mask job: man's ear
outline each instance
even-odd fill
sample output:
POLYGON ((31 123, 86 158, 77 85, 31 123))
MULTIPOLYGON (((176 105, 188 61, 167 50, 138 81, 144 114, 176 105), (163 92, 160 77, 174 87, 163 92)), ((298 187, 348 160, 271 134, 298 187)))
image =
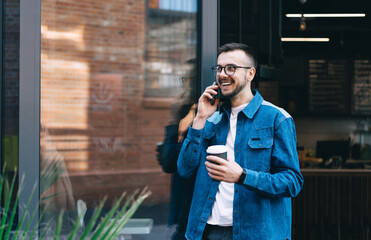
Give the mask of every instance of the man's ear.
POLYGON ((249 82, 253 82, 251 81, 253 80, 256 73, 256 69, 254 68, 250 68, 251 69, 248 69, 247 75, 247 79, 249 82))

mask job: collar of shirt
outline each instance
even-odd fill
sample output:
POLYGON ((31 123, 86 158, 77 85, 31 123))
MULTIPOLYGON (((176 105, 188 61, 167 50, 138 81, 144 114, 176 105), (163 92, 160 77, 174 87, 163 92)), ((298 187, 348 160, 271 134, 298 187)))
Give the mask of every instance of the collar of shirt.
MULTIPOLYGON (((248 118, 252 119, 257 111, 261 105, 263 101, 263 99, 262 97, 257 90, 252 90, 254 97, 242 111, 248 118)), ((226 102, 226 103, 222 105, 221 112, 226 112, 229 116, 230 108, 231 110, 230 102, 226 102)))

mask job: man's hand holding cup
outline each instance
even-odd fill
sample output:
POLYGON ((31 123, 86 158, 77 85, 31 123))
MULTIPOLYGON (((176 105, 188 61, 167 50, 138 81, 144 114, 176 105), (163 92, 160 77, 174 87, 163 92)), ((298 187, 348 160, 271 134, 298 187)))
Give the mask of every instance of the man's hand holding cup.
POLYGON ((207 161, 205 161, 206 168, 209 172, 208 175, 213 179, 219 181, 231 182, 232 183, 237 182, 242 173, 243 170, 240 165, 235 162, 236 161, 231 161, 227 159, 227 147, 224 145, 212 145, 214 146, 209 146, 207 150, 208 156, 206 157, 207 161))

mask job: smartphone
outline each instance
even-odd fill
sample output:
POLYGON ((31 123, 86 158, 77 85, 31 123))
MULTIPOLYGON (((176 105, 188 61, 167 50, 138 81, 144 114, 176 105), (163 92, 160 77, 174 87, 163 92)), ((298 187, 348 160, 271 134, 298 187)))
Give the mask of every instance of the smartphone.
MULTIPOLYGON (((222 97, 222 95, 220 87, 218 87, 217 92, 217 94, 212 96, 214 97, 211 99, 210 100, 211 105, 214 105, 215 103, 215 101, 217 98, 221 99, 222 97)), ((214 84, 217 84, 215 81, 214 84)))

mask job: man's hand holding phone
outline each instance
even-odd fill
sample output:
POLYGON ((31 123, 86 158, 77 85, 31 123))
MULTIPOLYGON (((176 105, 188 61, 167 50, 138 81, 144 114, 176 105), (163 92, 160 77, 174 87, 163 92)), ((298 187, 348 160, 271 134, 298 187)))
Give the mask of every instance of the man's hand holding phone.
POLYGON ((202 129, 204 126, 206 122, 207 118, 208 118, 216 111, 218 103, 219 103, 220 99, 218 98, 214 98, 214 95, 217 95, 218 93, 217 91, 219 87, 218 85, 214 83, 214 84, 206 88, 205 90, 199 99, 198 104, 197 114, 193 122, 193 123, 192 127, 196 129, 202 129))
MULTIPOLYGON (((215 104, 215 100, 218 99, 220 99, 221 95, 221 91, 219 86, 217 90, 216 89, 217 94, 216 95, 212 95, 212 99, 210 101, 211 105, 214 105, 215 104)), ((217 84, 215 81, 213 85, 217 85, 217 84)))

